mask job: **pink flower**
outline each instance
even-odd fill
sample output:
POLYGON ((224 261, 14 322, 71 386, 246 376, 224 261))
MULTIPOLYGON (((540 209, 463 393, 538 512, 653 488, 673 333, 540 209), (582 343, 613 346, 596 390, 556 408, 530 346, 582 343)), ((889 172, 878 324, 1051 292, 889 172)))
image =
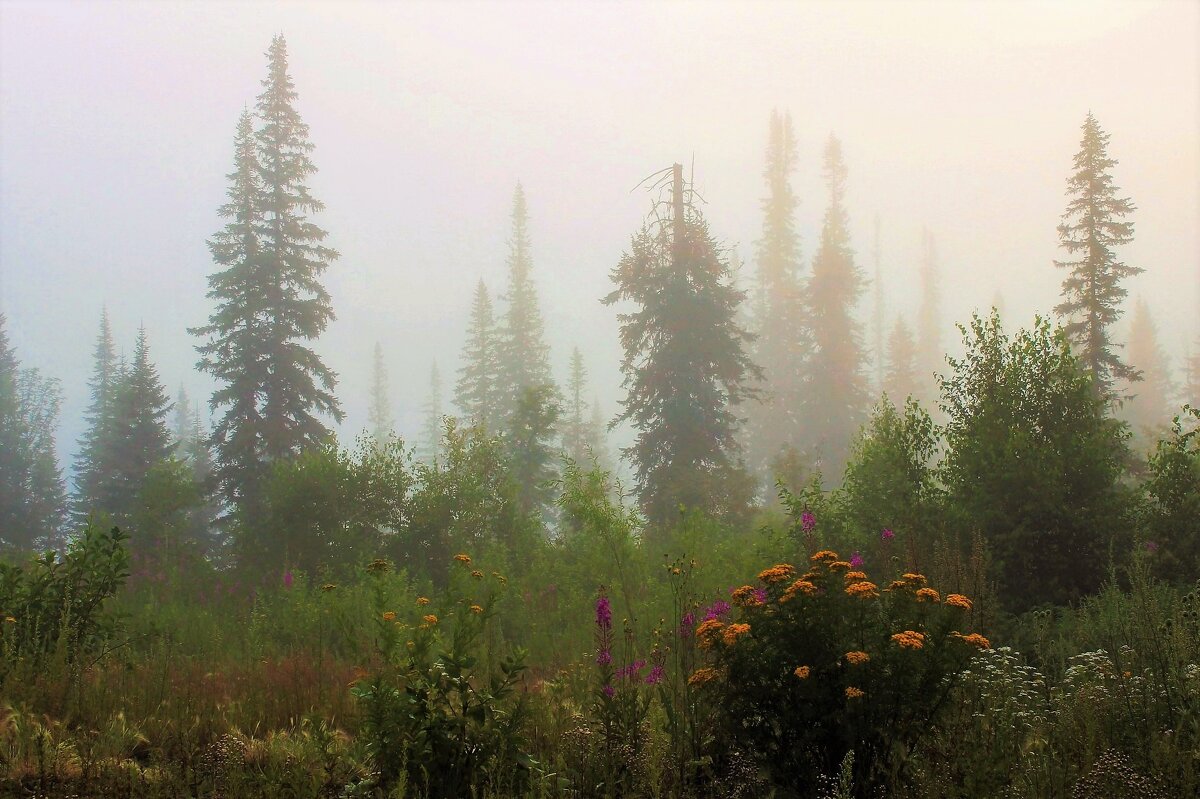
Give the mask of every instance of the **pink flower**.
POLYGON ((282 582, 285 589, 291 589, 293 585, 293 577, 292 572, 289 570, 284 573, 282 582))
POLYGON ((1150 553, 1154 553, 1158 550, 1159 546, 1157 542, 1151 540, 1145 541, 1145 547, 1146 551, 1150 553))
POLYGON ((884 528, 881 533, 881 539, 885 541, 889 541, 893 539, 895 535, 893 531, 889 528, 884 528))
POLYGON ((814 514, 810 510, 806 509, 801 513, 801 522, 802 528, 805 533, 811 532, 816 527, 816 519, 814 514))
POLYGON ((852 555, 849 562, 853 568, 857 569, 864 564, 864 560, 859 551, 855 551, 852 555))
POLYGON ((654 665, 644 681, 647 685, 655 685, 662 681, 664 674, 664 670, 662 665, 654 665))
POLYGON ((606 595, 601 594, 596 603, 595 609, 596 615, 596 625, 603 630, 611 629, 611 621, 612 617, 610 603, 606 595))
POLYGON ((603 691, 604 695, 610 698, 614 696, 615 691, 614 687, 610 684, 604 686, 603 691))

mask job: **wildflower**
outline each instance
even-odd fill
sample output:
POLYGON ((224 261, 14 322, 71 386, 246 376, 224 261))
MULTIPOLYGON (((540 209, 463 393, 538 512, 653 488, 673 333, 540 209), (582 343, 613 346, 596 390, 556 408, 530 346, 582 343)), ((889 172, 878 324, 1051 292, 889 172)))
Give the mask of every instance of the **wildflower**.
POLYGON ((396 618, 396 613, 392 611, 387 611, 382 614, 383 621, 394 621, 396 618))
POLYGON ((810 558, 810 562, 815 563, 823 561, 832 561, 837 560, 838 557, 836 552, 829 550, 821 550, 814 554, 810 558))
POLYGON ((1159 546, 1157 542, 1151 540, 1145 541, 1145 548, 1148 553, 1155 553, 1158 549, 1159 546))
POLYGON ((730 591, 735 604, 744 607, 751 607, 757 605, 762 604, 762 600, 759 594, 759 589, 749 585, 744 585, 730 591))
POLYGON ((982 649, 990 649, 990 641, 985 637, 977 633, 972 633, 965 635, 955 632, 950 633, 951 637, 957 638, 967 644, 982 649))
POLYGON ((845 695, 847 699, 854 699, 863 697, 866 693, 857 687, 849 686, 845 690, 845 695))
POLYGON ((762 605, 767 601, 768 597, 767 591, 762 588, 756 588, 753 595, 755 605, 762 605))
POLYGON ((851 571, 844 574, 844 579, 848 582, 853 582, 866 579, 867 577, 866 573, 859 571, 851 571))
POLYGON ((597 665, 605 666, 611 664, 611 654, 610 650, 606 648, 602 648, 598 653, 595 661, 597 665))
POLYGON ((284 573, 282 580, 283 585, 285 589, 291 589, 293 585, 293 577, 292 572, 289 570, 284 573))
POLYGON ((792 583, 784 592, 779 601, 781 604, 791 600, 798 594, 802 594, 806 596, 815 596, 817 593, 817 587, 811 582, 802 578, 792 583))
POLYGON ((425 606, 430 604, 430 599, 423 596, 421 596, 416 599, 416 603, 420 606, 425 606))
POLYGON ((739 637, 750 631, 750 624, 736 623, 727 626, 723 633, 723 641, 728 646, 734 645, 739 637))
POLYGON ((845 653, 844 658, 852 665, 859 665, 863 663, 869 662, 870 658, 869 654, 863 651, 853 651, 845 653))
POLYGON ((764 583, 771 584, 791 579, 794 575, 795 571, 794 566, 786 564, 778 564, 759 573, 758 579, 764 583))
POLYGON ((830 571, 851 570, 851 564, 846 561, 832 561, 826 565, 830 571))
POLYGON ((902 578, 909 583, 923 585, 926 581, 925 576, 918 573, 910 573, 902 574, 902 578))
POLYGON ((714 620, 728 613, 732 608, 728 603, 719 600, 707 609, 703 617, 704 621, 714 620))
POLYGON ((801 525, 804 532, 807 533, 811 532, 816 526, 816 519, 814 514, 810 510, 806 509, 801 513, 801 525))
POLYGON ((386 573, 390 568, 390 563, 386 559, 380 558, 376 558, 370 562, 367 567, 368 574, 386 573))
POLYGON ((944 605, 956 607, 967 610, 971 610, 973 606, 971 600, 965 596, 960 594, 948 594, 945 598, 944 605))
POLYGON ((615 693, 615 688, 610 684, 606 684, 602 690, 606 697, 612 698, 615 693))
POLYGON ((327 583, 321 586, 321 592, 328 592, 336 589, 336 585, 331 583, 327 583))
POLYGON ((698 642, 701 648, 710 648, 716 635, 725 625, 715 618, 705 620, 696 629, 695 634, 698 642))
POLYGON ((922 633, 910 630, 891 635, 891 640, 895 642, 902 648, 919 649, 923 648, 925 637, 922 633))
POLYGON ((15 617, 11 616, 6 616, 5 621, 6 623, 10 623, 15 624, 17 620, 16 619, 15 617))
POLYGON ((648 685, 655 685, 662 681, 664 674, 664 669, 662 665, 654 665, 644 681, 648 685))
POLYGON ((798 679, 807 679, 810 675, 811 671, 809 665, 797 666, 793 673, 798 679))
POLYGON ((455 555, 453 559, 458 562, 468 565, 472 562, 470 557, 464 553, 460 553, 455 555))
POLYGON ((437 624, 439 620, 437 616, 433 614, 427 614, 422 617, 423 621, 428 625, 432 626, 437 624))
POLYGON ((859 551, 855 551, 852 555, 850 559, 851 566, 856 569, 861 568, 865 562, 859 551))
POLYGON ((886 541, 891 541, 895 535, 893 531, 889 528, 884 528, 881 533, 881 540, 886 541))
POLYGON ((940 595, 935 589, 924 587, 917 590, 915 596, 919 602, 930 601, 935 603, 940 602, 940 595))
POLYGON ((695 615, 689 611, 682 616, 680 627, 680 634, 683 636, 687 636, 695 623, 695 615))
POLYGON ((507 584, 507 579, 501 574, 497 571, 494 571, 490 574, 503 584, 507 584))
POLYGON ((890 591, 900 590, 908 588, 909 584, 903 580, 893 580, 885 590, 890 591))
POLYGON ((845 588, 845 592, 848 596, 855 597, 862 599, 878 598, 879 594, 877 586, 873 583, 868 581, 859 581, 850 585, 845 588))
POLYGON ((704 667, 696 670, 687 680, 689 685, 698 686, 703 685, 717 678, 718 673, 715 669, 708 667, 704 667))
POLYGON ((596 625, 602 630, 607 630, 611 628, 612 619, 610 602, 606 595, 601 593, 596 602, 595 608, 596 618, 596 625))
POLYGON ((483 579, 484 575, 482 571, 478 570, 471 571, 471 576, 476 579, 483 579))
POLYGON ((478 615, 483 613, 484 611, 483 607, 477 604, 472 604, 469 609, 471 613, 478 615))

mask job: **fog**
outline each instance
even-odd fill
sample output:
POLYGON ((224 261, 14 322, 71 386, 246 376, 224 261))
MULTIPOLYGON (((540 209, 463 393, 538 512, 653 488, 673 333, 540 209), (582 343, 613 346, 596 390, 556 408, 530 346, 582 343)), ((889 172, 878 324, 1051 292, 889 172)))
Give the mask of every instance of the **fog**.
MULTIPOLYGON (((814 251, 825 202, 820 149, 831 132, 841 138, 849 171, 847 202, 855 247, 869 277, 873 218, 880 217, 882 275, 888 318, 916 310, 915 278, 923 227, 935 233, 941 265, 944 342, 972 309, 1003 299, 1006 320, 1020 325, 1059 302, 1058 223, 1084 116, 1091 110, 1110 135, 1116 184, 1137 204, 1135 240, 1121 251, 1126 262, 1146 269, 1126 287, 1151 305, 1174 366, 1200 327, 1200 7, 1193 2, 970 3, 237 3, 2 3, 0 7, 0 305, 20 360, 64 381, 59 458, 70 463, 81 428, 100 306, 108 306, 118 346, 131 353, 136 327, 144 322, 164 384, 206 399, 214 384, 194 369, 196 340, 185 331, 208 318, 206 276, 215 269, 205 242, 220 228, 237 115, 258 95, 271 36, 286 35, 299 112, 309 126, 318 172, 308 183, 327 209, 316 218, 341 256, 324 276, 337 316, 316 347, 339 376, 343 440, 365 428, 372 348, 383 344, 399 433, 416 437, 434 359, 452 387, 474 285, 482 276, 495 296, 503 293, 512 191, 519 180, 528 197, 536 283, 557 378, 564 381, 571 346, 581 347, 603 408, 611 416, 621 395, 616 313, 598 300, 612 289, 609 275, 650 206, 640 179, 678 160, 693 174, 712 231, 750 263, 760 231, 764 149, 771 110, 791 111, 799 144, 798 219, 806 260, 814 251)), ((870 315, 870 289, 859 311, 870 315)))

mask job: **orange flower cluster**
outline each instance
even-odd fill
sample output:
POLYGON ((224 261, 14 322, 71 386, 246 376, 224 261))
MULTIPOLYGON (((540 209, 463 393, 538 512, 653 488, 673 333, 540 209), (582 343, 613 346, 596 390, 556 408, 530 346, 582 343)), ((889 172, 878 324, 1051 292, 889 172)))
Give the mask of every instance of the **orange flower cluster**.
POLYGON ((928 601, 936 603, 941 601, 940 594, 935 589, 924 587, 917 590, 915 595, 918 601, 928 601))
POLYGON ((910 573, 902 574, 902 578, 909 583, 914 584, 924 585, 926 581, 925 576, 918 573, 910 573))
POLYGON ((830 571, 850 570, 852 568, 852 564, 846 561, 837 560, 828 563, 827 566, 830 571))
POLYGON ((474 570, 471 572, 471 576, 476 579, 483 579, 484 575, 482 571, 478 570, 474 570))
POLYGON ((463 553, 459 553, 454 556, 454 560, 461 563, 469 565, 471 562, 471 557, 463 553))
POLYGON ((394 621, 396 618, 396 613, 392 611, 387 611, 382 614, 383 621, 394 621))
POLYGON ((695 631, 695 636, 701 648, 706 649, 711 647, 714 641, 716 636, 724 626, 723 623, 716 619, 708 619, 700 624, 695 631))
POLYGON ((835 561, 839 558, 836 552, 829 550, 821 550, 811 556, 809 561, 815 564, 827 561, 835 561))
POLYGON ((964 595, 958 594, 948 594, 945 598, 945 605, 956 607, 966 610, 971 610, 973 606, 972 601, 964 595))
POLYGON ((799 579, 790 585, 784 592, 778 601, 783 604, 791 600, 798 594, 803 594, 806 596, 815 596, 817 592, 816 586, 808 580, 804 579, 799 579))
POLYGON ((439 620, 437 616, 432 614, 422 616, 423 620, 426 624, 431 626, 437 624, 439 620))
POLYGON ((737 641, 739 637, 749 632, 751 628, 749 624, 739 623, 729 624, 724 630, 723 635, 723 642, 728 646, 733 646, 737 641))
POLYGON ((869 654, 863 651, 852 651, 845 653, 844 658, 852 665, 860 665, 864 663, 869 662, 870 658, 869 654))
POLYGON ((877 598, 879 597, 878 587, 873 583, 868 581, 860 581, 848 585, 845 589, 845 593, 850 596, 862 599, 877 598))
POLYGON ((803 665, 805 666, 798 666, 793 672, 796 677, 800 679, 807 679, 810 675, 810 671, 811 671, 809 666, 803 665))
POLYGON ((476 604, 472 604, 469 608, 470 612, 478 615, 483 613, 484 609, 480 605, 476 604))
POLYGON ((750 585, 743 585, 733 591, 731 595, 734 604, 743 607, 752 607, 761 604, 756 593, 758 589, 750 585))
POLYGON ((719 673, 714 669, 709 667, 704 667, 697 670, 690 675, 687 681, 689 685, 698 686, 703 685, 717 678, 719 673))
POLYGON ((851 571, 844 574, 844 579, 848 582, 853 582, 867 579, 867 573, 860 571, 851 571))
POLYGON ((778 564, 759 573, 758 578, 761 581, 768 584, 776 583, 791 579, 795 575, 795 570, 793 566, 789 564, 778 564))
POLYGON ((425 606, 430 604, 430 599, 426 597, 422 596, 416 599, 416 603, 420 606, 425 606))
POLYGON ((885 590, 890 592, 891 591, 903 590, 909 587, 909 584, 903 580, 893 580, 885 590))
POLYGON ((982 649, 986 649, 990 648, 990 641, 985 637, 977 633, 971 633, 966 635, 956 632, 952 632, 951 636, 961 640, 969 645, 982 649))
POLYGON ((922 633, 910 630, 891 635, 891 640, 895 642, 903 648, 920 649, 924 646, 925 637, 922 633))
POLYGON ((850 686, 845 689, 845 695, 847 699, 854 699, 863 697, 866 693, 857 687, 850 686))

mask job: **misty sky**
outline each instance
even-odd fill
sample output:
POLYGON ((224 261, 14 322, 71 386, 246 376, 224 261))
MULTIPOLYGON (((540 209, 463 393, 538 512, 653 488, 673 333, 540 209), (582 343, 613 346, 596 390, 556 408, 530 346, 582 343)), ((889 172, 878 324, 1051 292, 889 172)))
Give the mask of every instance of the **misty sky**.
POLYGON ((1024 324, 1059 301, 1057 225, 1084 115, 1091 109, 1111 138, 1116 184, 1137 204, 1135 242, 1121 251, 1127 262, 1147 269, 1127 286, 1151 304, 1174 366, 1200 326, 1200 8, 1195 2, 975 3, 424 3, 0 2, 0 305, 21 361, 62 379, 65 395, 59 457, 74 457, 101 304, 108 305, 119 347, 131 354, 137 324, 144 323, 165 385, 206 400, 212 383, 194 371, 194 341, 184 330, 207 320, 206 277, 213 268, 205 242, 220 227, 236 119, 259 93, 271 35, 285 33, 302 114, 316 146, 311 189, 328 207, 317 218, 342 256, 325 275, 337 317, 317 346, 339 378, 346 439, 366 425, 366 390, 374 342, 384 345, 400 433, 415 438, 434 358, 452 386, 473 286, 480 277, 501 293, 512 191, 520 179, 529 201, 536 281, 560 381, 572 344, 582 347, 606 413, 617 410, 620 354, 614 310, 600 305, 612 269, 648 210, 650 196, 635 184, 676 160, 692 166, 712 231, 750 260, 760 226, 763 154, 771 108, 792 112, 801 162, 794 179, 806 260, 814 251, 825 199, 820 177, 821 146, 832 131, 841 137, 849 170, 848 202, 855 245, 869 276, 872 218, 881 218, 883 279, 889 314, 913 312, 921 227, 934 231, 941 257, 946 345, 957 340, 951 324, 1002 295, 1008 322, 1024 324))

